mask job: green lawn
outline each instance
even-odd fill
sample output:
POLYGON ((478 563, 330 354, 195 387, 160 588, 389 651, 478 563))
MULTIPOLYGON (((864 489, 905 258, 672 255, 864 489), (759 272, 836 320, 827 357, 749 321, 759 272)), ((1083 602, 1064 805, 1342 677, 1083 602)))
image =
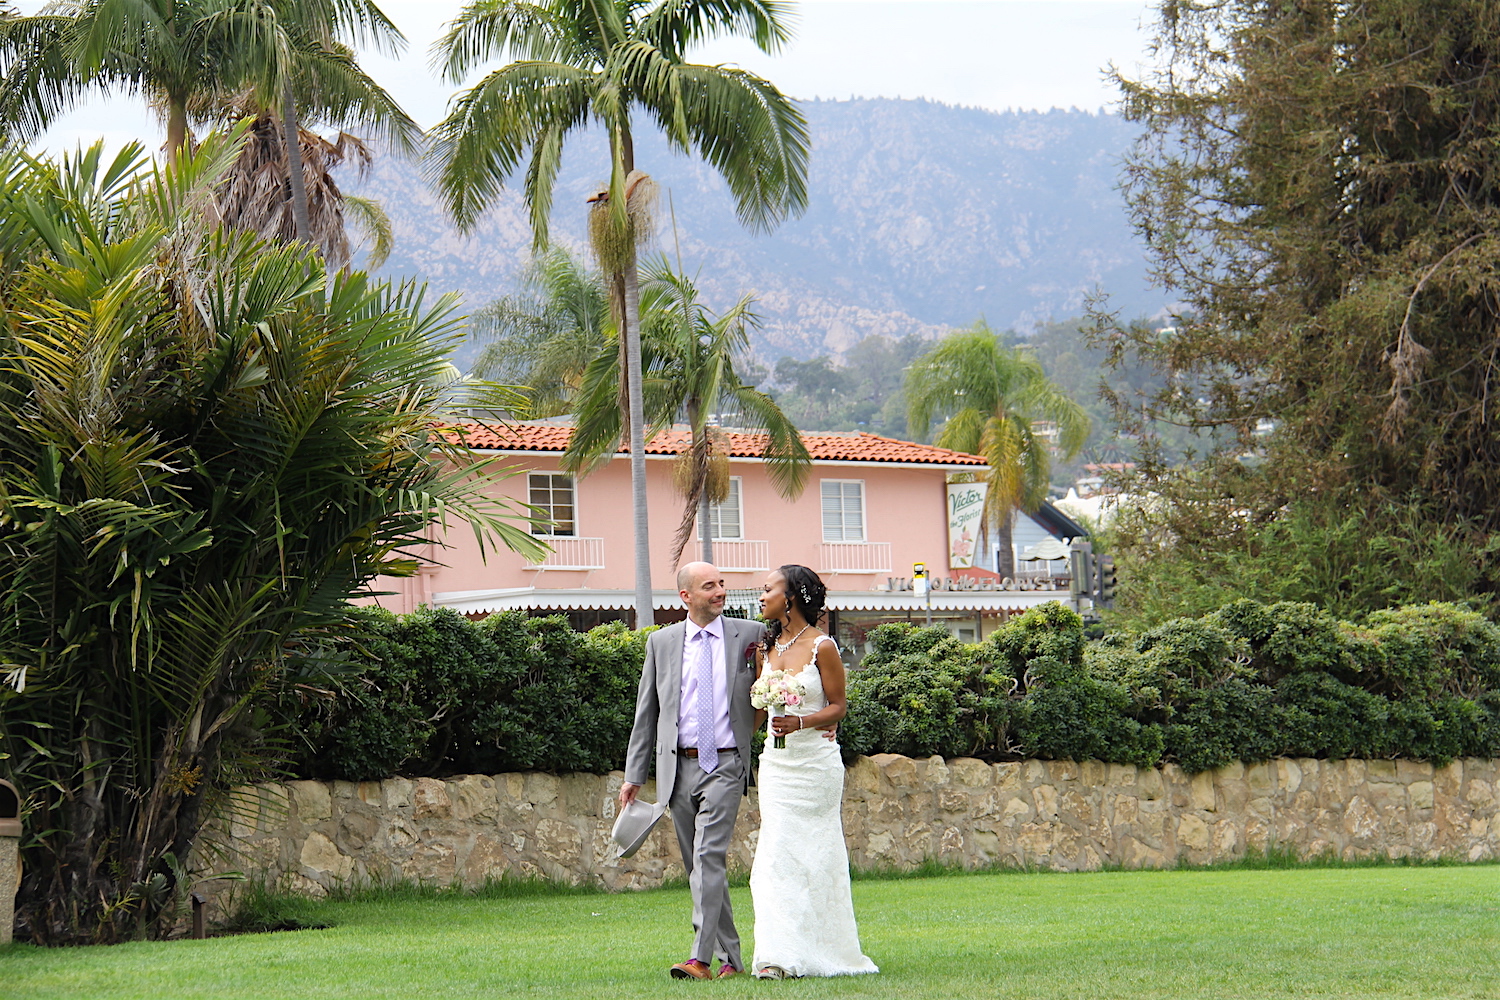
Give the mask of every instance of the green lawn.
MULTIPOLYGON (((1062 998, 1500 997, 1500 866, 1454 866, 1053 874, 1001 874, 854 883, 865 951, 883 968, 879 976, 824 981, 695 983, 670 981, 665 969, 687 955, 690 903, 685 889, 616 895, 562 895, 515 898, 390 898, 319 904, 316 915, 335 924, 328 929, 77 949, 0 948, 0 998, 161 998, 659 997, 706 991, 717 995, 1062 998)), ((735 905, 747 938, 753 925, 747 889, 735 889, 735 905)))

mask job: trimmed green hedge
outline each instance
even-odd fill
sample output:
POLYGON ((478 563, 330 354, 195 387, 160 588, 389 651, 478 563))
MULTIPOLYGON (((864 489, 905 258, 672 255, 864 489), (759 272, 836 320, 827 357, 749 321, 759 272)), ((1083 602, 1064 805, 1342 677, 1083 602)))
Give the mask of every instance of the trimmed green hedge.
POLYGON ((352 652, 362 667, 340 679, 328 695, 304 698, 284 713, 284 726, 294 733, 294 770, 305 777, 368 780, 396 774, 437 775, 534 770, 604 772, 623 766, 647 632, 633 632, 618 622, 581 634, 572 630, 564 616, 532 618, 520 612, 505 612, 474 623, 451 610, 423 608, 402 617, 377 609, 357 609, 355 623, 363 637, 352 652))
POLYGON ((1170 621, 1141 635, 1119 634, 1085 644, 1081 618, 1055 603, 1014 618, 980 645, 959 644, 940 629, 888 624, 872 632, 873 651, 850 681, 850 715, 840 736, 847 757, 885 751, 914 755, 975 756, 984 759, 1096 759, 1147 766, 1173 760, 1192 773, 1229 763, 1282 757, 1423 759, 1442 764, 1458 756, 1500 757, 1500 628, 1477 613, 1449 604, 1411 606, 1374 614, 1358 625, 1336 620, 1311 604, 1237 602, 1201 618, 1170 621))
MULTIPOLYGON (((1054 601, 1012 619, 980 644, 963 644, 942 629, 889 624, 871 632, 873 651, 849 678, 850 710, 839 734, 846 758, 881 752, 986 759, 1095 759, 1148 766, 1173 760, 1189 771, 1284 756, 1424 759, 1441 764, 1459 756, 1500 757, 1500 628, 1481 615, 1449 603, 1410 606, 1374 614, 1357 624, 1337 620, 1311 604, 1237 602, 1203 617, 1170 621, 1142 634, 1117 634, 1087 643, 1080 617, 1054 601)), ((361 611, 358 623, 368 636, 351 657, 368 665, 343 680, 331 696, 306 698, 283 719, 301 747, 295 770, 308 777, 362 779, 404 774, 494 773, 517 770, 604 772, 622 767, 646 636, 615 624, 575 634, 564 619, 499 613, 476 624, 450 611, 425 609, 400 617, 376 610, 361 611)))

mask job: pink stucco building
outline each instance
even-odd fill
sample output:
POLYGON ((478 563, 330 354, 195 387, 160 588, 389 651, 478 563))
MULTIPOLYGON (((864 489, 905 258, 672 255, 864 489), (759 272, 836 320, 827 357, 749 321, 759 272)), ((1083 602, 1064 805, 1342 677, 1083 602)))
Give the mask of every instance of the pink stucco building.
MULTIPOLYGON (((808 433, 803 436, 813 461, 802 496, 790 502, 775 493, 760 457, 763 437, 729 430, 731 494, 713 513, 714 557, 731 591, 731 603, 754 614, 754 598, 770 569, 797 562, 817 570, 829 588, 830 625, 846 648, 859 655, 868 629, 882 622, 926 619, 927 599, 900 588, 915 563, 924 563, 934 576, 950 577, 946 482, 952 474, 978 471, 985 463, 981 457, 860 432, 808 433)), ((482 555, 468 525, 451 525, 442 542, 421 553, 427 562, 415 578, 381 580, 384 607, 403 612, 425 603, 477 616, 507 609, 566 613, 579 628, 631 616, 634 583, 629 461, 624 452, 587 477, 573 477, 560 464, 572 427, 556 422, 525 422, 505 425, 459 424, 454 431, 476 452, 501 455, 514 474, 496 485, 503 494, 544 509, 552 521, 532 529, 553 551, 538 564, 503 549, 482 555)), ((672 464, 690 438, 676 427, 655 437, 646 448, 654 599, 658 623, 680 619, 682 612, 669 551, 685 502, 672 486, 672 464)), ((931 594, 932 616, 972 640, 1007 615, 1044 601, 1067 597, 1066 592, 992 590, 984 571, 960 570, 973 590, 944 590, 931 594)), ((684 550, 680 563, 699 558, 701 543, 696 536, 684 550)))

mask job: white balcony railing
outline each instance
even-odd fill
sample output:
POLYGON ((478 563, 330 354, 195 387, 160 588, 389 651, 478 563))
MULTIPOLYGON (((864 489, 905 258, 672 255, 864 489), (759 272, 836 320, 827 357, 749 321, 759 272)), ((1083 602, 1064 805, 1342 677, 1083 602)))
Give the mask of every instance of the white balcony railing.
POLYGON ((604 539, 593 537, 565 537, 557 536, 541 539, 554 550, 540 562, 527 564, 526 569, 533 570, 551 569, 562 570, 592 570, 604 568, 604 539))
POLYGON ((825 573, 888 573, 892 571, 892 548, 890 543, 872 542, 824 542, 821 547, 819 571, 825 573))
POLYGON ((721 540, 713 541, 714 564, 723 572, 765 572, 771 569, 770 561, 769 542, 764 540, 721 540))

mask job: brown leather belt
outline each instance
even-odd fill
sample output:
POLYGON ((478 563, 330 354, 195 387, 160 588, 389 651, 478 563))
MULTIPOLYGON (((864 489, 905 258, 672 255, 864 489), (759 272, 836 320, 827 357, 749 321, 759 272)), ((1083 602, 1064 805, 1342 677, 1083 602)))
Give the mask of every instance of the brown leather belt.
MULTIPOLYGON (((695 747, 679 747, 676 752, 680 756, 690 758, 697 758, 699 755, 699 748, 695 747)), ((719 748, 717 752, 720 754, 729 754, 738 752, 737 747, 730 747, 728 748, 719 748)))

